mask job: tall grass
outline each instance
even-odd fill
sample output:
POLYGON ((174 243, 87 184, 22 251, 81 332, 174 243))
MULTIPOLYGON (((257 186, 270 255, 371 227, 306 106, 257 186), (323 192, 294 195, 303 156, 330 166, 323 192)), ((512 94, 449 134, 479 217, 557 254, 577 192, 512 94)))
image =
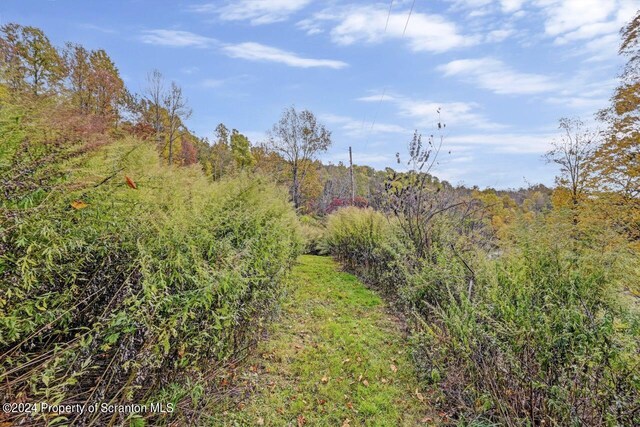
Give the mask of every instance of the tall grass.
POLYGON ((546 218, 521 220, 500 247, 500 256, 490 256, 481 250, 468 250, 461 256, 461 235, 444 221, 438 224, 440 238, 428 260, 417 259, 400 230, 385 219, 382 214, 367 210, 344 209, 329 217, 326 239, 331 252, 349 268, 380 287, 393 291, 411 322, 414 357, 424 382, 435 391, 435 399, 451 423, 483 425, 640 425, 640 321, 637 315, 627 311, 617 298, 616 285, 628 272, 627 265, 633 261, 614 247, 579 245, 569 237, 565 225, 546 218), (381 271, 395 271, 403 274, 381 275, 381 271))
MULTIPOLYGON (((154 148, 131 138, 60 162, 61 175, 34 207, 21 209, 15 205, 3 210, 2 252, 0 256, 0 389, 6 401, 39 400, 69 403, 139 403, 160 398, 178 404, 181 411, 198 404, 192 398, 187 406, 184 397, 215 383, 215 370, 250 346, 278 299, 281 283, 300 248, 297 220, 284 192, 257 177, 241 176, 212 185, 197 168, 172 168, 161 166, 154 148)), ((78 415, 76 422, 106 425, 100 413, 78 415)), ((110 421, 123 422, 127 415, 116 415, 110 421)))
POLYGON ((382 291, 388 294, 396 293, 398 285, 406 280, 406 267, 401 261, 405 259, 409 249, 407 245, 403 244, 397 236, 398 230, 396 224, 388 219, 381 213, 370 208, 347 207, 338 210, 327 218, 327 224, 324 242, 327 251, 335 257, 351 271, 356 273, 370 284, 375 285, 382 291))

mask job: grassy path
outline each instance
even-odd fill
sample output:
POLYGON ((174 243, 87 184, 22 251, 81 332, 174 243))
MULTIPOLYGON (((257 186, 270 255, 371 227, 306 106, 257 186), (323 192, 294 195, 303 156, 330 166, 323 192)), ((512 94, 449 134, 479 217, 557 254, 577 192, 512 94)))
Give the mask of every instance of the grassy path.
POLYGON ((238 375, 256 391, 242 402, 234 402, 233 406, 223 414, 219 425, 310 426, 416 426, 428 421, 427 408, 418 392, 409 352, 396 319, 386 312, 384 302, 373 292, 364 287, 354 276, 338 271, 338 266, 328 257, 302 256, 294 270, 288 297, 284 304, 282 316, 272 328, 268 339, 259 345, 254 357, 248 361, 246 370, 238 375))

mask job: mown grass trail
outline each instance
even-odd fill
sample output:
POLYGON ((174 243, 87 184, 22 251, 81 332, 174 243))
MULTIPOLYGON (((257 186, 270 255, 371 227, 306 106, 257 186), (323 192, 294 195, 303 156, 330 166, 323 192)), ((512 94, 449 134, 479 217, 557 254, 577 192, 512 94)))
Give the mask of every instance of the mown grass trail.
POLYGON ((281 317, 272 327, 268 339, 259 345, 254 357, 250 359, 244 372, 239 374, 240 382, 248 382, 254 391, 241 402, 236 402, 215 421, 214 425, 315 426, 414 426, 429 423, 428 408, 419 392, 408 349, 397 320, 387 312, 384 302, 372 291, 368 289, 351 274, 340 272, 335 262, 328 257, 302 256, 295 268, 281 317))

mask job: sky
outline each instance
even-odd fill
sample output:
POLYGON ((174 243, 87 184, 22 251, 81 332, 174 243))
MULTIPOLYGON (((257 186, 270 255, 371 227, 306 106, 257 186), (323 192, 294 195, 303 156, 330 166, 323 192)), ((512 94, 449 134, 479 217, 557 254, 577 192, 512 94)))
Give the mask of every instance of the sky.
POLYGON ((260 143, 287 106, 311 110, 332 132, 333 146, 320 157, 325 162, 348 163, 348 147, 352 145, 355 164, 404 169, 396 163, 396 152, 406 159, 407 145, 416 129, 425 136, 443 136, 443 146, 432 173, 452 184, 496 188, 517 188, 539 183, 552 185, 557 170, 542 157, 558 134, 557 125, 561 117, 581 118, 597 127, 593 114, 607 105, 624 62, 617 54, 620 28, 640 10, 640 0, 397 0, 393 1, 275 0, 194 1, 136 0, 85 1, 77 0, 1 0, 0 21, 41 27, 57 47, 70 40, 91 49, 105 49, 115 62, 130 91, 143 92, 147 74, 155 68, 182 87, 194 112, 186 125, 199 136, 211 139, 218 122, 246 134, 254 144, 260 143), (439 120, 446 125, 443 132, 436 129, 439 120))

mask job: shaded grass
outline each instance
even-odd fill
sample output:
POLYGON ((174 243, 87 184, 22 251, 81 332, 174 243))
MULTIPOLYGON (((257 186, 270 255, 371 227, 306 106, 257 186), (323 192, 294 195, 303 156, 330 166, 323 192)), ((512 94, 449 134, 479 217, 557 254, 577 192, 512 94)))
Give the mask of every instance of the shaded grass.
POLYGON ((417 390, 418 386, 410 357, 410 351, 401 333, 398 321, 385 311, 385 305, 378 295, 366 288, 353 275, 337 271, 337 265, 328 257, 302 256, 294 270, 280 321, 272 327, 269 339, 259 345, 255 357, 248 362, 246 371, 238 373, 238 381, 254 388, 255 392, 240 402, 227 402, 227 410, 210 421, 213 425, 318 426, 388 426, 417 425, 428 418, 425 413, 428 409, 417 390))

